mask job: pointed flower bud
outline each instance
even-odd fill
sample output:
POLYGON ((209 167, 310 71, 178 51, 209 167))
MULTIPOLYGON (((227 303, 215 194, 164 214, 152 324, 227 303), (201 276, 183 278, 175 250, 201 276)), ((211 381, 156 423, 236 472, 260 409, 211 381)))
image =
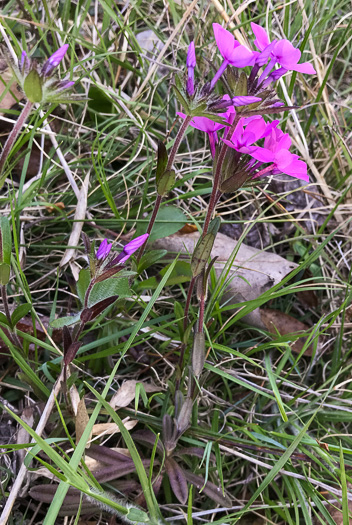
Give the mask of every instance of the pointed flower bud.
POLYGON ((117 262, 121 264, 126 262, 132 254, 136 252, 147 240, 149 236, 149 234, 144 234, 134 239, 130 242, 124 247, 122 252, 119 255, 114 261, 114 263, 118 263, 117 262))
POLYGON ((52 72, 54 68, 58 66, 64 57, 68 49, 68 44, 66 44, 61 47, 49 57, 49 58, 44 64, 42 68, 42 75, 45 77, 49 77, 52 72))
POLYGON ((187 56, 186 64, 188 69, 187 90, 188 95, 192 96, 194 93, 194 70, 196 66, 196 59, 194 42, 192 41, 189 46, 187 56))
POLYGON ((106 258, 110 252, 112 245, 112 243, 109 244, 107 240, 108 239, 104 239, 100 245, 96 253, 96 256, 98 260, 106 258))

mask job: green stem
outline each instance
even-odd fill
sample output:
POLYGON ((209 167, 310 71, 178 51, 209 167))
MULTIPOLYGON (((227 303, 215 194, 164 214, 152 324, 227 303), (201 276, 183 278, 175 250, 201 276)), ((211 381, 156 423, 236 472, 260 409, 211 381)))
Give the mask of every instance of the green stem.
POLYGON ((15 123, 12 130, 9 135, 5 143, 2 151, 0 157, 0 174, 2 173, 5 163, 14 144, 22 128, 32 109, 33 105, 30 101, 27 101, 23 108, 21 113, 20 113, 19 117, 15 123))

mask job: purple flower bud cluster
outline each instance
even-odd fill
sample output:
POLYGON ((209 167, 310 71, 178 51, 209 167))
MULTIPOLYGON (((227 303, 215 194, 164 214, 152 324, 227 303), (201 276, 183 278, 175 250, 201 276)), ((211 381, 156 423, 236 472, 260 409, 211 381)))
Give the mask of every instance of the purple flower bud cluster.
MULTIPOLYGON (((26 52, 27 51, 23 51, 19 60, 18 68, 14 68, 18 81, 30 101, 41 102, 60 102, 63 97, 62 92, 69 89, 74 85, 74 81, 66 80, 55 80, 52 76, 55 70, 62 61, 67 52, 69 45, 64 44, 46 60, 40 68, 35 61, 31 61, 26 52), (33 100, 31 99, 35 91, 35 96, 33 100)), ((67 96, 64 97, 66 102, 67 96)))
MULTIPOLYGON (((208 134, 211 154, 215 158, 216 146, 233 148, 237 153, 237 160, 241 162, 241 166, 245 165, 249 181, 266 175, 284 173, 308 182, 307 165, 298 156, 290 152, 291 140, 288 134, 284 133, 278 128, 279 120, 269 123, 264 120, 263 115, 284 110, 285 106, 271 86, 289 70, 307 74, 316 74, 313 66, 307 62, 299 63, 301 51, 293 46, 287 39, 270 41, 265 29, 252 22, 251 27, 255 37, 254 44, 257 50, 251 50, 238 42, 233 35, 216 22, 213 27, 216 44, 223 60, 218 70, 210 82, 204 86, 203 93, 207 91, 209 99, 217 83, 229 66, 236 68, 252 67, 248 77, 243 72, 241 76, 242 84, 234 96, 226 94, 222 98, 208 104, 208 111, 216 111, 217 118, 212 120, 211 116, 194 116, 189 125, 208 134), (236 107, 245 114, 242 118, 236 117, 236 107), (229 130, 236 118, 237 125, 229 137, 229 130), (219 130, 224 130, 224 137, 219 141, 218 134, 219 130), (242 159, 241 155, 248 156, 247 161, 242 159), (276 65, 281 66, 275 70, 276 65), (222 123, 218 122, 221 117, 222 123)), ((194 97, 195 89, 194 72, 196 61, 194 41, 190 43, 187 56, 187 67, 188 73, 186 92, 190 97, 194 97)), ((178 116, 185 119, 187 114, 178 112, 178 116)))

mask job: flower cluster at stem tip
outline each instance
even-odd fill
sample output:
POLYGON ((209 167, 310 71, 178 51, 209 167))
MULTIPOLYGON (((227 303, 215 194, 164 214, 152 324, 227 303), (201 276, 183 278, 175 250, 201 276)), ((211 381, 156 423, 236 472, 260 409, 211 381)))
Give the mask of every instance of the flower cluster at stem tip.
POLYGON ((32 59, 27 55, 26 51, 23 50, 17 66, 11 66, 19 84, 23 90, 30 103, 65 102, 77 100, 66 92, 73 86, 75 82, 67 79, 61 80, 57 80, 53 75, 54 71, 59 65, 63 59, 68 49, 68 43, 62 46, 47 59, 42 66, 39 66, 36 61, 32 59))
POLYGON ((187 104, 186 111, 176 113, 183 119, 191 115, 191 126, 208 134, 211 154, 215 159, 217 146, 231 148, 234 164, 241 166, 242 181, 254 180, 267 175, 284 173, 308 182, 307 166, 298 156, 290 152, 291 142, 290 136, 279 129, 279 120, 267 123, 262 116, 271 113, 278 113, 287 109, 273 88, 273 84, 288 71, 310 74, 316 73, 312 65, 307 62, 299 63, 301 51, 293 46, 291 42, 285 39, 270 41, 266 30, 252 22, 251 27, 255 37, 254 44, 257 50, 251 50, 237 41, 232 34, 216 22, 213 26, 215 40, 223 61, 211 81, 203 85, 195 79, 196 57, 194 41, 190 43, 187 56, 187 76, 185 92, 187 96, 187 104), (226 78, 223 83, 230 93, 216 99, 214 92, 215 85, 226 71, 226 78), (250 75, 236 70, 251 67, 250 75), (218 134, 219 130, 224 130, 224 136, 219 141, 218 134), (206 100, 207 113, 202 111, 206 100))

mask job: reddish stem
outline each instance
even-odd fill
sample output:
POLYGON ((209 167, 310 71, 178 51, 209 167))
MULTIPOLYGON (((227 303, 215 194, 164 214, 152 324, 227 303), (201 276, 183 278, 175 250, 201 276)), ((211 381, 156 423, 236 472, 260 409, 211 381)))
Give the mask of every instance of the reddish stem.
MULTIPOLYGON (((213 186, 212 192, 208 207, 206 218, 204 223, 202 236, 205 236, 208 230, 209 224, 219 196, 218 190, 220 182, 222 167, 223 162, 225 157, 228 146, 223 143, 217 161, 216 169, 214 177, 213 186)), ((232 136, 240 118, 240 114, 236 113, 236 116, 233 123, 227 132, 226 137, 232 136)))
MULTIPOLYGON (((192 118, 193 117, 187 116, 184 120, 178 132, 173 145, 170 152, 167 165, 165 171, 171 170, 174 162, 175 157, 179 147, 184 134, 192 118)), ((146 233, 150 234, 152 230, 155 221, 162 201, 162 196, 158 194, 155 204, 152 216, 146 233)), ((137 263, 139 262, 144 252, 148 239, 147 239, 141 247, 137 256, 137 263)))
POLYGON ((23 125, 28 117, 32 109, 33 105, 30 101, 27 101, 22 110, 17 120, 14 124, 13 128, 8 137, 5 143, 2 151, 0 157, 0 174, 2 173, 5 163, 14 144, 21 130, 23 125))

